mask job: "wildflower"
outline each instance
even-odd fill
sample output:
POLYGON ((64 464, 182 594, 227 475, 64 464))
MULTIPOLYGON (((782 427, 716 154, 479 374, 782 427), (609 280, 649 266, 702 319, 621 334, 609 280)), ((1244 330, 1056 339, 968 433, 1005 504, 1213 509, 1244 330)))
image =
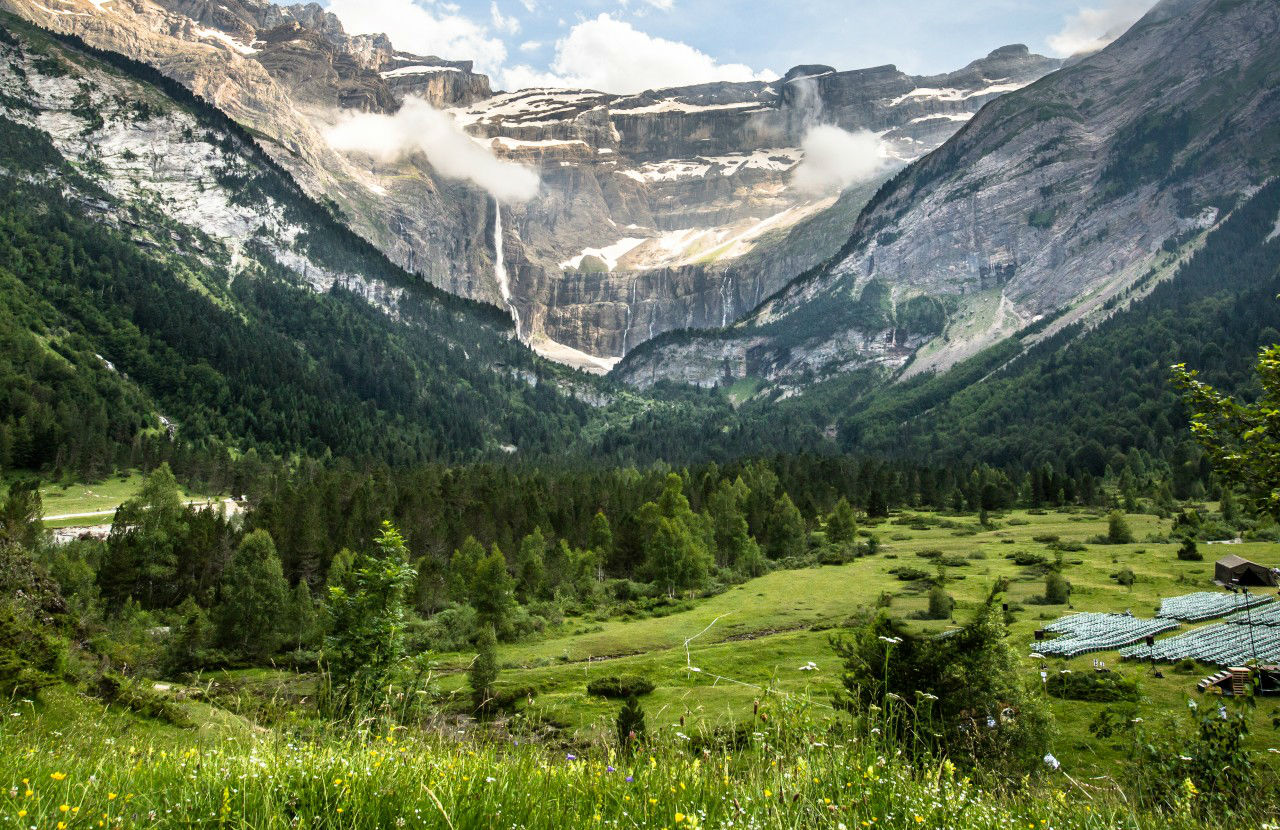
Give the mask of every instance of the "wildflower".
POLYGON ((19 818, 25 817, 27 814, 27 810, 23 809, 20 809, 17 814, 19 818))
POLYGON ((107 796, 108 800, 111 801, 115 800, 117 798, 117 794, 113 792, 109 792, 107 796))
POLYGON ((61 804, 58 809, 61 813, 67 813, 70 809, 69 804, 61 804))
POLYGON ((771 790, 765 788, 764 793, 764 797, 767 798, 771 798, 773 794, 771 790))
POLYGON ((566 760, 571 761, 575 761, 577 760, 577 756, 573 754, 569 753, 571 754, 566 754, 566 760))
POLYGON ((1052 754, 1046 754, 1043 759, 1045 764, 1051 769, 1056 771, 1060 768, 1061 764, 1052 754))
POLYGON ((625 782, 628 783, 633 783, 635 778, 631 775, 627 775, 625 778, 625 782))
POLYGON ((616 772, 615 768, 611 765, 607 765, 606 768, 606 772, 611 773, 616 772))
POLYGON ((685 818, 684 814, 680 812, 677 812, 674 817, 674 822, 678 824, 683 822, 685 818))
POLYGON ((50 776, 53 780, 58 781, 62 781, 67 777, 65 773, 59 772, 53 772, 50 776))

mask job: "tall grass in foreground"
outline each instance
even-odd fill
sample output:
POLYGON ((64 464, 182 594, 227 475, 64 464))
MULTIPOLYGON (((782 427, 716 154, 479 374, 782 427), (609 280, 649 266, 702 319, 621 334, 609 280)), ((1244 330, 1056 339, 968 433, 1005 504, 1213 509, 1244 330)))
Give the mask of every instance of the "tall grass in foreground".
POLYGON ((41 724, 39 714, 5 717, 0 735, 0 826, 62 830, 77 828, 229 826, 260 828, 527 827, 550 828, 608 827, 889 828, 1018 828, 1022 830, 1156 826, 1205 827, 1190 815, 1194 793, 1188 793, 1186 809, 1171 815, 1135 817, 1119 796, 1101 789, 1022 784, 997 791, 979 787, 947 761, 919 766, 907 765, 877 729, 861 737, 823 732, 800 711, 765 724, 739 749, 697 750, 679 734, 624 760, 603 747, 590 757, 578 757, 537 745, 449 740, 439 735, 410 735, 401 730, 359 732, 353 729, 318 741, 291 741, 270 731, 235 740, 148 743, 107 736, 89 714, 73 724, 41 724))

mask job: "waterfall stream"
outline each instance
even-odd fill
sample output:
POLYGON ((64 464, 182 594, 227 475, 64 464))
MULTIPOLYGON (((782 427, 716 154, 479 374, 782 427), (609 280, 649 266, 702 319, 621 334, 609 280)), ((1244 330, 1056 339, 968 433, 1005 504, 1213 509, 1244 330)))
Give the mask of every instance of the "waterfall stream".
POLYGON ((495 225, 494 240, 495 262, 495 277, 501 297, 511 313, 515 325, 517 337, 521 338, 521 320, 519 312, 513 301, 509 277, 505 263, 503 226, 502 222, 501 205, 495 198, 495 225))

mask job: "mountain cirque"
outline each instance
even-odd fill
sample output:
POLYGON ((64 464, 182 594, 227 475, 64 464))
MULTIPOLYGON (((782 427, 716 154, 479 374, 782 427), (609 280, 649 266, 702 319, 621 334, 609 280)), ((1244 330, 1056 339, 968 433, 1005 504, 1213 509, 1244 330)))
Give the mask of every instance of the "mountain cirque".
POLYGON ((251 0, 0 0, 3 7, 44 26, 150 63, 207 98, 257 134, 265 147, 312 195, 332 203, 356 229, 402 266, 454 294, 504 304, 494 261, 496 227, 502 227, 510 303, 522 337, 545 354, 599 371, 642 342, 671 329, 721 327, 737 320, 796 276, 836 253, 878 179, 837 198, 804 196, 789 186, 805 134, 816 123, 873 131, 884 141, 885 173, 938 147, 985 104, 1054 70, 1059 63, 1011 45, 946 76, 912 77, 890 66, 844 72, 821 66, 798 67, 774 83, 714 84, 620 96, 582 90, 530 90, 496 94, 468 62, 402 53, 383 35, 347 36, 337 18, 315 5, 281 7, 251 0), (333 152, 322 133, 342 109, 392 113, 411 94, 450 111, 464 128, 498 155, 539 168, 544 185, 535 200, 505 208, 498 223, 493 200, 472 185, 442 178, 419 155, 389 164, 333 152))
POLYGON ((1169 274, 1231 210, 1279 169, 1280 5, 1270 1, 1164 0, 1114 44, 986 107, 943 148, 902 173, 859 218, 841 254, 782 292, 728 332, 672 339, 634 355, 618 371, 640 386, 667 379, 710 386, 750 376, 784 388, 867 366, 909 373, 944 369, 1018 332, 1027 343, 1113 312, 1169 274))

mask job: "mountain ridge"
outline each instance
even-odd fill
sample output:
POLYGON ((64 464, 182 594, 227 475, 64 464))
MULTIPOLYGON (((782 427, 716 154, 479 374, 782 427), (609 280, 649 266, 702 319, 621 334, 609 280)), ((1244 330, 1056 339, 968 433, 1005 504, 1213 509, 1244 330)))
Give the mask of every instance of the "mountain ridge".
POLYGON ((883 132, 885 145, 901 160, 936 146, 989 97, 1040 76, 1059 64, 1017 47, 1003 47, 951 74, 914 77, 888 67, 832 73, 794 83, 706 84, 621 97, 592 92, 530 91, 490 95, 489 82, 466 62, 402 53, 383 35, 346 35, 337 19, 316 5, 278 7, 261 0, 111 0, 102 4, 81 0, 3 0, 1 5, 43 25, 150 63, 200 93, 252 131, 313 197, 334 203, 354 229, 407 270, 454 294, 506 306, 496 275, 493 203, 477 187, 443 178, 420 156, 388 164, 334 152, 323 133, 342 109, 391 113, 410 94, 447 109, 500 158, 537 166, 543 173, 543 194, 525 205, 502 210, 511 299, 527 342, 547 353, 576 352, 578 364, 601 370, 644 339, 671 328, 718 325, 741 316, 791 277, 833 252, 814 244, 773 249, 794 227, 845 221, 850 205, 788 193, 788 182, 802 155, 798 146, 816 103, 826 112, 818 121, 883 132))
POLYGON ((1277 165, 1270 136, 1277 122, 1275 46, 1280 35, 1274 4, 1166 1, 1108 48, 989 104, 948 142, 882 188, 862 212, 840 255, 786 287, 747 320, 722 335, 677 337, 634 356, 619 369, 620 377, 644 385, 666 376, 709 386, 752 375, 787 388, 803 377, 878 365, 891 372, 940 370, 1047 317, 1046 335, 1078 320, 1105 313, 1111 300, 1156 269, 1166 244, 1180 249, 1216 223, 1277 165), (947 304, 944 322, 912 327, 895 324, 897 306, 925 296, 947 304), (876 285, 883 296, 859 316, 864 289, 876 285))

